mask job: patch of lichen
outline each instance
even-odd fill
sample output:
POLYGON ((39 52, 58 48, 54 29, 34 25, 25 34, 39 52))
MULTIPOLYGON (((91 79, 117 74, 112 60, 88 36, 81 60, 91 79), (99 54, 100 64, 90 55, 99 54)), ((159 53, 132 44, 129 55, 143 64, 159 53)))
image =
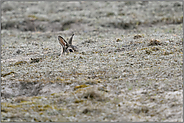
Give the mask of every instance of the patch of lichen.
POLYGON ((85 88, 90 86, 88 85, 82 84, 84 85, 75 86, 74 89, 75 90, 79 89, 80 88, 85 88))
POLYGON ((12 71, 8 73, 1 74, 1 77, 5 77, 6 76, 14 73, 16 73, 12 71))
POLYGON ((17 62, 13 63, 15 64, 10 64, 10 66, 13 66, 25 64, 28 62, 26 61, 19 61, 17 62))
POLYGON ((75 103, 82 103, 86 100, 75 100, 75 103))
POLYGON ((36 101, 38 99, 36 98, 32 99, 35 101, 30 101, 31 102, 27 101, 21 101, 21 102, 16 104, 6 103, 2 103, 1 109, 5 112, 14 111, 22 111, 20 112, 27 111, 33 111, 40 112, 52 110, 62 110, 62 108, 57 108, 57 106, 49 103, 43 104, 41 100, 41 103, 40 101, 36 101))

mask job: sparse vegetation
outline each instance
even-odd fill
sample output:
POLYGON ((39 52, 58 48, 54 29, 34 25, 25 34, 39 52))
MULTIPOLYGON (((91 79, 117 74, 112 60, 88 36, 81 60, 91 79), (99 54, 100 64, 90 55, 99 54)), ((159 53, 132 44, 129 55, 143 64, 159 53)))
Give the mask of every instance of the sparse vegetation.
POLYGON ((133 2, 82 2, 48 2, 44 1, 36 2, 20 2, 8 1, 2 3, 1 50, 1 122, 77 122, 98 121, 119 122, 117 121, 144 122, 183 122, 183 73, 182 69, 183 61, 183 19, 182 2, 175 1, 171 2, 160 1, 160 2, 143 1, 133 2), (74 33, 75 35, 73 44, 79 48, 79 52, 71 53, 60 57, 61 48, 57 38, 59 34, 64 37, 68 37, 74 33))

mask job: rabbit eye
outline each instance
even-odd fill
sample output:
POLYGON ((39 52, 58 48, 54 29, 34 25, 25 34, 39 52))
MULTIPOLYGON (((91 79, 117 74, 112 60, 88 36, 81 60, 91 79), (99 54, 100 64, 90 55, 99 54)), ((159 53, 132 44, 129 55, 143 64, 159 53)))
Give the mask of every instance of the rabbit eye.
POLYGON ((73 50, 71 49, 69 49, 69 52, 73 52, 73 50))

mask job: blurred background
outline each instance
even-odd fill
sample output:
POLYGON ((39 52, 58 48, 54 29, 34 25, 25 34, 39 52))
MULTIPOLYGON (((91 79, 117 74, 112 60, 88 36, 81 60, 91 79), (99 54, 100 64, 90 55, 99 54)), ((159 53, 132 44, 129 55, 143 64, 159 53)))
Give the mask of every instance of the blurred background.
POLYGON ((86 32, 100 28, 109 28, 130 29, 135 28, 138 26, 152 26, 156 24, 179 24, 183 22, 183 6, 182 2, 177 1, 171 2, 160 2, 142 1, 136 2, 132 1, 122 2, 86 2, 82 1, 78 2, 45 2, 41 1, 37 2, 14 2, 11 1, 7 2, 3 2, 1 5, 2 12, 1 21, 1 29, 4 30, 4 29, 11 30, 15 29, 19 31, 34 31, 47 32, 47 31, 51 32, 71 30, 76 31, 82 31, 86 32))

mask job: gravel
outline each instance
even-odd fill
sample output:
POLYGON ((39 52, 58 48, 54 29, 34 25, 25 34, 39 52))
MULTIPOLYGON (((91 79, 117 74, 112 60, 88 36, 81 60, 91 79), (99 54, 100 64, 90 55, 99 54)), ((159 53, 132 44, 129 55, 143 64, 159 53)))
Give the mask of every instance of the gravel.
POLYGON ((1 4, 2 11, 1 36, 1 122, 65 122, 106 121, 115 122, 122 121, 139 122, 143 121, 162 122, 183 122, 183 80, 182 76, 183 56, 183 10, 183 3, 178 1, 172 2, 148 2, 144 1, 140 2, 74 2, 18 2, 8 1, 1 4), (74 33, 73 43, 80 51, 61 56, 61 48, 57 38, 60 35, 67 39, 74 33))

